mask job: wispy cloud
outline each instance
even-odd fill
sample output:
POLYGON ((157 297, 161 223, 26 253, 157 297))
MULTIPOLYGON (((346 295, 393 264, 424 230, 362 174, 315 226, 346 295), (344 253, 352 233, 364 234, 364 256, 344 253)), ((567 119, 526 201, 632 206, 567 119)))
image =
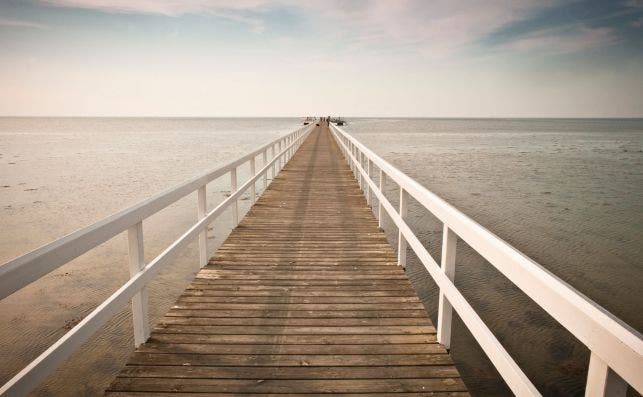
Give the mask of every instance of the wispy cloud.
POLYGON ((541 51, 551 53, 565 53, 581 51, 593 48, 608 46, 620 42, 619 38, 615 33, 613 29, 606 27, 602 27, 592 28, 579 24, 572 27, 562 29, 558 28, 541 30, 508 42, 501 46, 504 48, 520 51, 541 51))
POLYGON ((9 27, 24 28, 45 29, 48 27, 42 24, 24 20, 12 19, 0 18, 0 27, 9 27))
POLYGON ((43 0, 41 2, 47 4, 56 6, 98 10, 115 13, 135 13, 154 14, 170 16, 178 16, 186 14, 194 14, 212 12, 254 10, 269 6, 272 2, 264 0, 153 0, 43 0))
POLYGON ((271 12, 277 10, 292 10, 316 31, 317 36, 348 50, 374 48, 380 52, 390 50, 415 52, 431 58, 447 58, 474 45, 518 52, 535 50, 555 53, 580 51, 619 42, 620 28, 609 24, 619 18, 630 17, 621 26, 641 27, 641 20, 636 12, 643 4, 643 0, 627 0, 612 3, 593 0, 568 2, 561 0, 472 0, 456 2, 449 0, 352 0, 164 0, 40 0, 40 2, 51 6, 90 9, 110 13, 144 14, 177 17, 190 14, 210 15, 244 25, 257 34, 269 32, 271 12), (584 15, 581 19, 569 20, 570 16, 584 15))
POLYGON ((321 32, 352 46, 374 45, 413 49, 435 57, 447 55, 472 42, 482 35, 520 18, 529 13, 552 4, 555 0, 472 0, 465 2, 454 2, 450 0, 437 0, 430 2, 423 0, 364 0, 356 1, 334 0, 312 0, 306 1, 288 0, 114 0, 40 0, 44 3, 55 6, 91 9, 114 13, 133 13, 152 14, 176 17, 187 14, 208 14, 246 24, 255 32, 266 31, 266 17, 269 11, 282 8, 296 10, 310 24, 321 28, 321 32))
POLYGON ((262 33, 265 29, 263 21, 257 15, 248 15, 249 12, 258 13, 272 7, 275 3, 265 0, 142 0, 41 0, 42 3, 53 6, 95 10, 112 13, 160 15, 171 17, 177 17, 188 14, 207 14, 247 25, 254 33, 262 33))

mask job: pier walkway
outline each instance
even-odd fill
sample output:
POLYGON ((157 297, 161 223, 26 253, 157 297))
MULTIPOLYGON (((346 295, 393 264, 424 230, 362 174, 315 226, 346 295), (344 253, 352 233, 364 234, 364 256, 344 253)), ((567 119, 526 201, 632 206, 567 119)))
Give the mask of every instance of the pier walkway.
POLYGON ((436 342, 436 331, 386 239, 328 128, 323 126, 315 129, 292 158, 155 329, 147 342, 139 347, 107 391, 108 396, 140 395, 141 392, 233 394, 398 393, 439 396, 466 396, 466 388, 444 347, 436 342))

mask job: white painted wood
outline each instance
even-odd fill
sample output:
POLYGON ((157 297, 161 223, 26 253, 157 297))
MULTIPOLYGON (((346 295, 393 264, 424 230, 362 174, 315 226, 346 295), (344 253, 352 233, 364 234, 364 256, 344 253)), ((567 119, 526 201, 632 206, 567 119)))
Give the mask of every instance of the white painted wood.
MULTIPOLYGON (((132 298, 131 304, 133 317, 134 339, 135 348, 146 342, 150 335, 149 326, 148 301, 148 294, 146 288, 142 287, 132 298)), ((134 277, 137 274, 145 267, 144 254, 144 250, 143 227, 142 222, 139 222, 128 229, 128 253, 130 277, 134 277)))
MULTIPOLYGON (((238 200, 235 200, 232 206, 232 222, 233 228, 237 227, 239 223, 239 213, 238 200)), ((230 171, 231 183, 231 196, 237 191, 237 171, 235 167, 230 171)))
MULTIPOLYGON (((199 263, 201 268, 207 265, 208 261, 207 240, 207 226, 199 235, 199 263)), ((197 194, 197 210, 198 220, 203 219, 206 215, 207 211, 206 190, 206 184, 198 189, 197 194)))
MULTIPOLYGON (((450 349, 451 343, 452 311, 452 307, 442 290, 439 295, 438 315, 437 326, 437 336, 438 342, 445 346, 446 349, 450 349)), ((450 230, 447 225, 443 225, 443 230, 442 253, 441 260, 441 268, 446 277, 453 281, 455 276, 455 261, 456 253, 457 235, 450 230)))
POLYGON ((624 397, 627 392, 627 383, 613 371, 608 367, 606 363, 602 360, 596 354, 592 353, 590 357, 586 388, 585 393, 585 397, 624 397))
MULTIPOLYGON (((357 174, 357 178, 359 187, 362 192, 364 191, 363 181, 363 177, 361 173, 358 172, 357 174)), ((363 168, 363 153, 361 153, 358 149, 357 152, 357 159, 359 166, 363 168)))
POLYGON ((357 147, 358 146, 353 145, 353 152, 354 158, 353 162, 354 178, 356 180, 358 180, 358 166, 357 168, 359 153, 357 147))
MULTIPOLYGON (((379 191, 384 193, 385 176, 384 172, 380 169, 379 172, 379 191)), ((382 204, 380 200, 378 198, 378 226, 381 230, 382 228, 382 224, 383 220, 382 215, 382 204)))
MULTIPOLYGON (((266 189, 268 184, 267 181, 268 176, 268 172, 264 172, 266 173, 263 173, 263 187, 264 191, 266 189)), ((264 166, 267 165, 267 148, 262 154, 263 164, 264 166)))
MULTIPOLYGON (((372 207, 373 203, 373 194, 368 184, 367 183, 366 188, 368 192, 367 197, 367 204, 372 207)), ((368 164, 367 169, 367 178, 371 179, 372 173, 373 172, 372 167, 373 164, 371 160, 367 159, 368 164)))
MULTIPOLYGON (((278 173, 283 167, 283 159, 282 155, 278 155, 279 159, 277 171, 278 173)), ((278 152, 282 153, 282 142, 281 139, 278 143, 278 152)))
MULTIPOLYGON (((339 144, 345 138, 346 145, 352 144, 359 147, 373 162, 421 204, 449 227, 460 238, 479 253, 584 344, 610 368, 637 391, 643 393, 643 339, 640 333, 611 314, 591 300, 441 199, 382 159, 340 128, 332 125, 331 129, 339 144)), ((516 395, 524 395, 533 387, 468 304, 424 248, 380 191, 374 191, 378 198, 383 200, 383 207, 406 238, 411 247, 418 256, 449 301, 516 395)), ((375 188, 374 182, 370 187, 375 188)))
MULTIPOLYGON (((256 185, 252 183, 250 190, 251 200, 251 204, 254 205, 256 200, 256 185)), ((250 174, 253 176, 257 175, 256 174, 256 167, 255 158, 250 159, 250 174)))
MULTIPOLYGON (((398 235, 398 265, 404 268, 406 267, 407 251, 407 243, 404 235, 400 229, 398 235)), ((408 196, 404 189, 400 186, 399 205, 399 215, 403 220, 406 218, 408 210, 408 196)))
MULTIPOLYGON (((271 180, 274 179, 276 173, 275 168, 275 162, 272 162, 272 166, 271 169, 272 173, 271 180)), ((274 144, 271 148, 271 158, 274 159, 275 157, 275 148, 274 144)))

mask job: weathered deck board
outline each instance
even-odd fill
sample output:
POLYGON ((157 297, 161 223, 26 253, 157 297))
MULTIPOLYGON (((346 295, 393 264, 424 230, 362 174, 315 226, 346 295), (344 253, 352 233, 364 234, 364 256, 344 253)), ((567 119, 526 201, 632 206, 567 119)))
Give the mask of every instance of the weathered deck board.
POLYGON ((466 388, 445 349, 436 342, 435 330, 402 269, 396 265, 396 256, 382 233, 340 152, 326 128, 320 126, 312 134, 187 289, 153 332, 148 342, 139 347, 105 394, 112 396, 148 395, 183 396, 205 393, 223 396, 254 394, 287 396, 329 394, 417 396, 467 396, 466 388))

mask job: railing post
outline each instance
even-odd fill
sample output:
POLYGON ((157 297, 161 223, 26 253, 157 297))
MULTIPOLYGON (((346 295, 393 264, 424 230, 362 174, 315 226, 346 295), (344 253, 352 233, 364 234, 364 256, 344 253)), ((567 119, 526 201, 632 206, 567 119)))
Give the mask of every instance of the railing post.
MULTIPOLYGON (((235 199, 232 208, 232 220, 233 228, 237 227, 239 223, 239 212, 238 201, 239 200, 235 199)), ((231 178, 231 195, 237 191, 237 170, 235 166, 230 172, 231 178)))
MULTIPOLYGON (((372 207, 372 202, 373 198, 372 189, 371 189, 369 184, 367 182, 366 186, 367 192, 367 204, 372 207)), ((371 179, 372 169, 372 162, 369 157, 368 159, 367 157, 367 177, 369 181, 371 179)))
MULTIPOLYGON (((407 243, 405 238, 403 235, 401 228, 399 228, 398 237, 398 265, 405 269, 406 264, 407 250, 407 243)), ((407 206, 408 195, 404 189, 400 185, 399 214, 403 221, 406 217, 408 211, 407 206)))
MULTIPOLYGON (((384 184, 385 180, 384 179, 386 174, 380 168, 379 173, 379 190, 382 195, 384 195, 384 184)), ((381 230, 382 228, 382 221, 383 223, 382 214, 382 200, 378 198, 378 226, 381 230)))
MULTIPOLYGON (((450 349, 452 320, 452 306, 442 291, 439 292, 439 301, 437 327, 437 338, 438 342, 445 346, 446 349, 450 349)), ((445 223, 443 226, 443 235, 441 261, 441 268, 443 272, 450 280, 454 281, 455 271, 455 263, 457 236, 445 223)))
POLYGON ((284 147, 285 151, 284 156, 284 166, 286 165, 289 159, 290 151, 290 149, 288 148, 290 141, 290 137, 286 137, 284 140, 284 147))
MULTIPOLYGON (((148 296, 146 287, 142 287, 139 292, 132 297, 132 307, 135 348, 146 342, 150 335, 149 326, 148 303, 148 296)), ((130 277, 132 277, 145 267, 144 255, 143 230, 142 222, 139 222, 128 229, 128 249, 130 277)))
MULTIPOLYGON (((359 185, 364 194, 365 192, 365 182, 364 177, 362 172, 359 172, 359 185)), ((360 151, 358 156, 359 164, 362 169, 364 169, 364 154, 360 151)))
POLYGON ((358 180, 358 184, 361 191, 362 188, 360 178, 360 174, 358 166, 360 163, 360 153, 359 149, 356 145, 355 148, 355 179, 358 180))
POLYGON ((585 397, 623 397, 626 395, 628 384, 612 370, 607 365, 602 359, 592 352, 590 358, 585 395, 585 397))
MULTIPOLYGON (((268 171, 267 169, 263 175, 263 189, 265 190, 267 187, 267 181, 268 171)), ((267 164, 267 150, 269 149, 266 149, 262 154, 263 164, 264 168, 267 164)))
POLYGON ((355 144, 354 146, 352 141, 351 144, 351 169, 353 172, 353 178, 355 178, 356 177, 355 172, 355 162, 357 159, 355 156, 355 144))
POLYGON ((360 159, 359 155, 360 157, 359 149, 355 146, 354 145, 354 150, 355 164, 354 162, 355 169, 355 173, 354 178, 358 181, 358 185, 361 191, 361 183, 359 183, 359 171, 358 166, 360 159))
MULTIPOLYGON (((276 162, 273 162, 271 167, 272 175, 271 179, 274 179, 276 171, 275 173, 275 170, 276 162)), ((271 145, 271 159, 274 159, 275 157, 275 144, 271 145)))
MULTIPOLYGON (((207 224, 205 228, 199 235, 199 252, 200 266, 201 268, 207 265, 208 261, 207 246, 207 224)), ((198 190, 197 195, 197 204, 198 220, 205 218, 207 212, 206 197, 206 185, 202 185, 198 190)))
MULTIPOLYGON (((256 166, 255 162, 256 158, 254 155, 250 161, 250 169, 251 177, 254 177, 256 174, 256 166)), ((251 186, 251 203, 253 206, 256 200, 256 182, 254 182, 251 186)))
MULTIPOLYGON (((278 162, 279 162, 278 171, 279 171, 282 169, 283 165, 283 156, 280 154, 278 162)), ((280 140, 278 144, 278 153, 279 153, 281 153, 282 149, 282 141, 284 140, 280 140)))

